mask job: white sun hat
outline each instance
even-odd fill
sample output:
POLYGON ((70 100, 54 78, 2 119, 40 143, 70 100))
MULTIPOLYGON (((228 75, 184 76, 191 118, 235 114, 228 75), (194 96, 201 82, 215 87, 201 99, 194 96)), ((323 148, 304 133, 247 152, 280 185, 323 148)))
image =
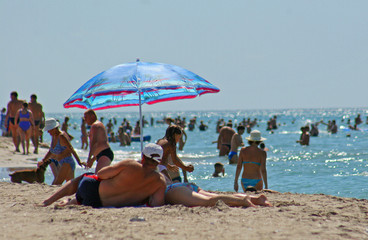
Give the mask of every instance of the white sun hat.
POLYGON ((253 130, 252 132, 251 130, 250 136, 246 138, 247 140, 252 141, 263 141, 267 139, 262 137, 261 136, 261 132, 257 130, 253 130))
POLYGON ((44 126, 43 131, 48 131, 55 128, 59 126, 59 122, 58 122, 53 118, 49 118, 51 119, 47 119, 45 122, 45 128, 44 126))

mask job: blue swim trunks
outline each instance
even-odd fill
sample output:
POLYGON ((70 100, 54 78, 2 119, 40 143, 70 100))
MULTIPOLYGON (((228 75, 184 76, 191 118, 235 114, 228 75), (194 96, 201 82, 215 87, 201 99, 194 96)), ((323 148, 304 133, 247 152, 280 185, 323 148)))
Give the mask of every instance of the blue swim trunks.
POLYGON ((234 155, 237 155, 237 152, 231 151, 230 153, 229 151, 228 159, 231 160, 234 155))

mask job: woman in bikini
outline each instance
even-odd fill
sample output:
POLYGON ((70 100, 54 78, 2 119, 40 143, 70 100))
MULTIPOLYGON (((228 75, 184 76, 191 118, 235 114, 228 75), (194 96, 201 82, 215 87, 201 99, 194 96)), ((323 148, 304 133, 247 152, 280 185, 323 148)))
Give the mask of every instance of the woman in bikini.
POLYGON ((69 137, 64 131, 60 131, 59 124, 55 119, 52 118, 45 121, 45 126, 44 131, 46 131, 51 135, 52 139, 50 148, 48 152, 45 156, 43 160, 38 163, 40 165, 45 161, 49 159, 53 159, 57 161, 60 166, 60 168, 52 184, 55 185, 61 185, 65 181, 70 180, 74 178, 74 172, 76 166, 72 154, 80 166, 86 166, 86 163, 82 163, 70 142, 69 137))
POLYGON ((18 123, 17 132, 20 137, 21 142, 23 150, 23 154, 29 154, 29 141, 32 133, 32 129, 34 125, 34 120, 32 112, 28 109, 28 103, 23 103, 23 107, 17 111, 15 118, 15 123, 18 123))
POLYGON ((268 187, 267 175, 266 164, 266 160, 267 156, 266 152, 257 146, 266 139, 261 137, 261 133, 257 130, 253 130, 250 134, 250 136, 246 138, 250 146, 242 148, 240 152, 238 161, 237 166, 235 179, 234 184, 234 189, 237 193, 238 189, 238 180, 240 173, 243 167, 243 171, 241 180, 241 184, 244 191, 245 192, 247 188, 252 188, 258 190, 263 190, 263 182, 266 190, 268 187))
POLYGON ((163 156, 160 164, 168 168, 167 170, 170 176, 174 182, 181 182, 182 180, 180 176, 179 168, 183 169, 184 181, 187 181, 186 176, 186 172, 184 171, 192 172, 194 169, 193 165, 189 164, 190 165, 185 165, 182 161, 177 155, 176 146, 180 139, 182 135, 182 128, 176 125, 172 125, 167 128, 164 138, 158 140, 157 143, 159 145, 163 148, 163 156))

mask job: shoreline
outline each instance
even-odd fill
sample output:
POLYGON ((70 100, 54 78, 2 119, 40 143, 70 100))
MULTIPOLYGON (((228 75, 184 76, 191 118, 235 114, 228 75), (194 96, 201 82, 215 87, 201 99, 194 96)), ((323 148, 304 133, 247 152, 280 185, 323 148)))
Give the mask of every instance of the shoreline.
MULTIPOLYGON (((95 209, 84 206, 68 206, 61 208, 54 204, 47 207, 40 207, 36 206, 56 191, 60 187, 44 184, 37 184, 0 182, 0 212, 2 216, 0 223, 2 229, 0 236, 4 239, 104 239, 211 239, 215 238, 236 239, 361 239, 368 238, 368 199, 345 198, 322 194, 270 193, 264 193, 274 207, 242 208, 230 208, 220 201, 214 207, 186 207, 179 205, 167 205, 155 208, 143 207, 107 208, 95 209)), ((0 167, 36 167, 36 159, 44 156, 48 151, 44 148, 39 148, 39 154, 25 155, 13 152, 14 148, 11 138, 0 137, 0 167)))

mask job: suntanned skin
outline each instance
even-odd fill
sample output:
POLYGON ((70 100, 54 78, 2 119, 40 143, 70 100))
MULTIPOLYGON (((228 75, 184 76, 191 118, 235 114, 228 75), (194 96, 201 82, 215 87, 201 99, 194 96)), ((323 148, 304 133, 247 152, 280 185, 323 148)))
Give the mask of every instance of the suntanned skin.
MULTIPOLYGON (((8 125, 8 119, 11 118, 15 118, 16 115, 18 110, 22 108, 22 104, 25 102, 23 100, 19 100, 14 94, 11 94, 10 99, 11 97, 11 101, 9 101, 7 107, 7 111, 5 121, 5 126, 7 129, 8 125)), ((19 152, 19 146, 20 142, 18 141, 17 126, 17 125, 18 124, 9 122, 9 130, 12 134, 12 136, 13 142, 17 152, 19 152)))
MULTIPOLYGON (((150 206, 160 206, 164 204, 164 197, 166 186, 165 179, 163 175, 155 171, 158 164, 158 162, 144 156, 143 156, 141 164, 133 160, 125 160, 113 165, 102 168, 96 175, 102 180, 99 186, 99 193, 102 204, 105 207, 110 206, 117 207, 142 205, 148 198, 150 206)), ((59 189, 57 192, 43 202, 40 206, 47 206, 62 198, 76 193, 82 176, 81 176, 70 181, 59 189)), ((73 200, 61 203, 61 205, 71 204, 75 204, 77 200, 73 199, 73 200)))
POLYGON ((37 102, 37 97, 31 96, 30 101, 28 104, 30 110, 32 111, 34 120, 35 122, 34 128, 32 132, 32 136, 31 139, 35 149, 34 148, 34 153, 38 153, 39 140, 40 132, 40 126, 41 124, 44 125, 45 118, 45 114, 44 114, 42 105, 41 104, 37 102), (37 125, 35 124, 38 123, 37 125))
MULTIPOLYGON (((168 164, 168 160, 169 156, 170 156, 174 164, 184 170, 190 172, 192 172, 194 169, 193 165, 189 164, 191 165, 186 166, 177 155, 176 150, 176 145, 173 145, 168 142, 165 138, 158 140, 157 144, 161 146, 163 150, 163 156, 160 164, 166 166, 171 170, 176 171, 178 170, 177 167, 174 167, 168 164)), ((175 134, 175 139, 176 143, 180 140, 181 136, 181 134, 175 134)))
MULTIPOLYGON (((268 187, 267 177, 266 164, 266 160, 267 156, 266 152, 258 148, 258 144, 255 142, 251 142, 251 145, 247 147, 243 147, 240 152, 237 166, 235 179, 234 184, 234 189, 237 193, 238 189, 238 180, 240 173, 243 167, 242 178, 255 179, 264 179, 259 181, 255 187, 258 191, 263 189, 263 182, 266 190, 268 187), (261 164, 260 166, 253 163, 249 163, 243 164, 244 161, 250 162, 256 162, 261 164)), ((245 191, 244 186, 243 189, 245 191)))
MULTIPOLYGON (((87 167, 90 168, 93 164, 96 159, 97 155, 102 151, 110 147, 108 142, 108 138, 107 134, 106 129, 103 123, 98 120, 95 115, 90 112, 92 110, 87 110, 84 114, 84 118, 87 124, 91 126, 89 136, 89 142, 90 148, 89 155, 87 161, 87 167)), ((96 173, 102 168, 111 164, 111 160, 107 156, 103 156, 98 160, 95 171, 96 173)))
POLYGON ((23 153, 24 154, 29 154, 29 140, 31 137, 32 132, 34 127, 34 123, 33 116, 32 112, 28 110, 28 107, 23 107, 17 111, 15 118, 15 124, 17 127, 17 133, 20 137, 20 142, 22 143, 23 153), (19 119, 19 123, 25 121, 25 122, 29 121, 31 125, 31 127, 25 131, 21 128, 19 126, 17 123, 19 119), (29 118, 22 118, 20 117, 20 113, 25 114, 27 114, 27 111, 29 114, 29 118), (26 148, 26 152, 25 150, 26 148))
MULTIPOLYGON (((60 145, 67 148, 60 154, 54 154, 48 151, 42 161, 37 164, 40 166, 46 161, 50 159, 54 159, 58 161, 70 156, 73 155, 77 162, 81 166, 85 166, 87 163, 81 162, 78 155, 75 151, 69 140, 68 134, 58 129, 60 128, 55 128, 48 131, 52 138, 52 144, 51 148, 55 147, 59 140, 60 145)), ((59 168, 52 184, 55 185, 61 185, 65 181, 70 180, 74 178, 74 172, 69 164, 59 164, 59 168)))
POLYGON ((235 133, 235 130, 228 126, 225 126, 220 129, 220 130, 217 142, 217 149, 219 149, 219 156, 224 156, 230 153, 230 147, 227 146, 228 145, 230 146, 232 137, 235 133))
MULTIPOLYGON (((231 143, 231 149, 230 151, 238 152, 238 147, 243 146, 244 146, 241 135, 243 134, 245 130, 242 129, 240 130, 232 136, 231 143)), ((229 161, 230 164, 236 164, 238 161, 238 155, 234 155, 229 161)))

